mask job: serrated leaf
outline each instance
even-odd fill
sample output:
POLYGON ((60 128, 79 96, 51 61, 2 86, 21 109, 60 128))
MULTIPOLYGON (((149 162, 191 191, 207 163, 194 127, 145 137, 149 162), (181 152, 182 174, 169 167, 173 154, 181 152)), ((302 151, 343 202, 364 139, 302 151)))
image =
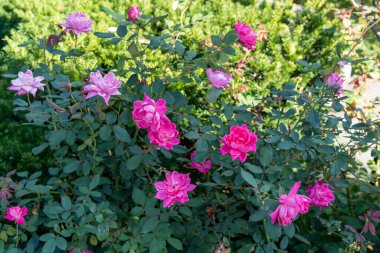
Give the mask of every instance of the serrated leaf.
POLYGON ((242 169, 241 170, 241 175, 244 180, 248 183, 255 188, 259 187, 258 186, 256 181, 254 177, 248 172, 242 169))

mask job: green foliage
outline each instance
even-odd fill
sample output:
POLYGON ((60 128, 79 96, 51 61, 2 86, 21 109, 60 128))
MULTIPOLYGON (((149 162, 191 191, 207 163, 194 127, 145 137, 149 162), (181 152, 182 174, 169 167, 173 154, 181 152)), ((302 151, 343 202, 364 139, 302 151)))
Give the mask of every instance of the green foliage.
MULTIPOLYGON (((169 9, 169 18, 159 12, 148 12, 153 5, 148 1, 144 2, 144 15, 135 22, 127 22, 124 10, 119 13, 88 1, 86 10, 93 10, 96 29, 92 35, 65 36, 65 41, 56 46, 47 46, 44 39, 36 40, 20 53, 31 54, 29 65, 33 67, 34 75, 44 75, 47 88, 29 102, 24 96, 14 100, 15 110, 24 112, 29 125, 46 128, 44 139, 35 141, 32 153, 47 155, 55 162, 36 172, 21 171, 11 178, 18 183, 9 205, 28 206, 29 212, 25 226, 14 227, 9 221, 0 224, 0 248, 13 252, 26 248, 30 252, 78 251, 87 249, 97 252, 212 252, 223 243, 234 252, 304 252, 308 251, 347 252, 358 246, 364 252, 369 245, 380 251, 378 235, 363 234, 365 240, 358 240, 355 234, 345 229, 346 224, 360 231, 363 224, 357 217, 369 210, 379 209, 379 189, 372 185, 373 179, 354 158, 358 151, 371 148, 376 156, 375 146, 379 143, 379 123, 370 120, 356 124, 344 108, 345 97, 336 97, 334 88, 327 86, 320 77, 325 72, 321 67, 332 68, 336 67, 313 59, 312 50, 324 31, 325 22, 311 8, 322 10, 327 2, 316 5, 306 1, 305 15, 295 15, 290 1, 271 6, 263 2, 254 10, 233 2, 196 1, 192 4, 179 3, 183 13, 188 6, 190 14, 196 8, 206 10, 216 8, 221 14, 212 21, 199 23, 194 15, 177 20, 169 9), (270 223, 269 214, 277 207, 279 196, 287 192, 296 181, 303 181, 303 187, 323 179, 330 183, 336 197, 333 206, 322 209, 312 207, 309 213, 298 217, 291 225, 283 227, 270 223), (148 140, 146 130, 137 128, 131 116, 134 101, 141 99, 144 93, 156 99, 163 98, 167 101, 168 115, 180 131, 181 144, 170 151, 153 145, 148 140), (210 87, 204 73, 207 67, 232 70, 231 64, 240 61, 245 54, 259 60, 247 62, 245 74, 233 79, 237 81, 252 80, 248 85, 263 84, 257 99, 265 96, 260 103, 249 101, 232 102, 229 89, 217 90, 210 87), (197 188, 189 194, 190 201, 166 210, 155 196, 154 183, 162 180, 169 171, 188 173, 197 188), (258 135, 257 153, 250 153, 245 163, 220 154, 220 139, 229 132, 229 126, 244 124, 258 135), (232 10, 244 17, 254 18, 271 24, 270 40, 260 43, 254 52, 248 53, 241 47, 231 26, 237 20, 228 14, 232 10), (106 73, 112 71, 123 84, 120 90, 122 96, 112 96, 109 107, 97 96, 86 101, 81 91, 89 73, 98 68, 106 73), (200 162, 209 156, 214 165, 206 175, 202 175, 188 165, 189 153, 194 150, 199 153, 192 160, 200 162), (223 25, 210 27, 217 35, 210 35, 210 43, 197 44, 205 30, 203 26, 214 22, 223 25), (294 74, 304 76, 305 89, 290 81, 294 74), (306 17, 314 17, 318 22, 304 23, 306 17), (349 141, 343 145, 340 138, 344 135, 349 141), (257 9, 268 15, 259 16, 257 9), (294 33, 290 34, 290 25, 294 26, 294 33), (106 29, 111 16, 109 25, 117 29, 106 29), (303 59, 296 64, 289 62, 303 59)), ((329 64, 330 51, 329 44, 320 49, 329 64)), ((57 27, 52 26, 43 33, 43 38, 57 27)), ((1 210, 5 211, 8 202, 2 201, 1 210)), ((54 16, 57 24, 63 18, 54 16)), ((51 11, 57 6, 51 3, 51 11)))

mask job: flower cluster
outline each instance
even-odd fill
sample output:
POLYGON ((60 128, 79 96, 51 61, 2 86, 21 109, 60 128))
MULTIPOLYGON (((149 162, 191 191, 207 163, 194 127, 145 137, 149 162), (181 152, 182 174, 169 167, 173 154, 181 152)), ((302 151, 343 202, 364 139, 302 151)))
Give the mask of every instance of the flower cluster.
POLYGON ((187 193, 194 190, 197 186, 190 184, 191 180, 188 174, 181 174, 175 171, 171 173, 166 173, 166 180, 157 182, 154 185, 157 191, 155 198, 163 200, 163 207, 170 207, 176 203, 180 203, 182 204, 190 200, 187 193))
POLYGON ((166 105, 166 101, 163 99, 159 99, 155 101, 148 96, 149 95, 144 94, 144 101, 135 101, 133 105, 132 117, 136 123, 139 128, 143 129, 147 129, 148 133, 148 137, 151 143, 159 146, 164 148, 168 150, 172 150, 174 146, 179 144, 180 142, 178 138, 179 131, 176 129, 176 125, 170 121, 170 120, 165 114, 167 109, 166 105))

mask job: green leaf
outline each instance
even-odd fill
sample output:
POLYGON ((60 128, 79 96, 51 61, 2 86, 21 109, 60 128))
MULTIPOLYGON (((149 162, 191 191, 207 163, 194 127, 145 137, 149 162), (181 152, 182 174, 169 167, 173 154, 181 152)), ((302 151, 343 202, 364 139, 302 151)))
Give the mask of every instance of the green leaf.
POLYGON ((281 236, 281 227, 276 223, 274 224, 273 225, 269 219, 265 222, 264 228, 265 227, 266 234, 270 235, 268 236, 274 240, 276 240, 280 238, 281 236))
POLYGON ((116 33, 119 37, 123 37, 126 36, 126 35, 128 31, 125 25, 123 25, 125 26, 119 25, 117 29, 116 33))
POLYGON ((245 163, 244 166, 253 173, 260 174, 258 173, 262 173, 262 169, 259 166, 253 165, 249 163, 245 163))
POLYGON ((62 250, 66 250, 67 246, 67 242, 64 238, 60 237, 58 237, 55 239, 57 247, 62 250))
POLYGON ((59 130, 51 132, 53 133, 49 136, 49 143, 52 147, 53 146, 60 144, 64 139, 65 141, 66 135, 66 131, 62 129, 59 130))
POLYGON ((261 163, 263 166, 267 166, 272 162, 273 156, 273 151, 271 147, 272 146, 267 145, 262 147, 259 152, 259 159, 261 163))
POLYGON ((99 174, 95 174, 97 175, 94 175, 89 184, 89 189, 92 190, 99 184, 100 179, 100 175, 99 174))
POLYGON ((66 173, 71 173, 77 170, 80 166, 80 161, 75 159, 65 159, 65 166, 63 167, 63 171, 66 173))
POLYGON ((153 231, 158 223, 158 217, 156 216, 152 216, 147 218, 142 226, 141 233, 148 233, 153 231))
POLYGON ((294 237, 300 241, 310 246, 311 245, 309 241, 305 238, 302 236, 298 234, 295 234, 294 237))
POLYGON ((157 95, 159 95, 163 92, 164 88, 164 84, 162 80, 160 79, 156 79, 153 83, 153 92, 157 95))
POLYGON ((135 42, 132 42, 128 47, 128 51, 131 55, 133 57, 137 56, 139 52, 138 49, 138 48, 135 42))
POLYGON ((222 42, 223 42, 221 38, 220 37, 215 35, 211 35, 211 40, 213 44, 214 45, 218 47, 221 47, 222 46, 222 42))
POLYGON ((284 232, 289 238, 293 238, 293 237, 295 233, 295 227, 293 223, 290 224, 286 226, 284 226, 284 232))
POLYGON ((249 217, 249 221, 252 221, 257 222, 263 220, 267 215, 267 213, 265 211, 261 210, 258 211, 254 213, 249 217))
POLYGON ((99 137, 103 140, 108 140, 110 138, 112 131, 112 129, 107 125, 105 125, 101 127, 99 131, 99 137))
POLYGON ((337 112, 343 111, 344 109, 343 105, 338 102, 333 102, 332 104, 332 108, 337 112))
POLYGON ((28 107, 29 104, 27 104, 29 103, 20 98, 16 98, 13 102, 13 105, 15 105, 23 107, 28 107))
POLYGON ((175 48, 178 53, 178 54, 183 55, 185 52, 185 48, 181 42, 177 40, 175 43, 175 48))
POLYGON ((39 146, 32 149, 32 153, 35 155, 37 155, 41 153, 44 149, 46 149, 47 146, 48 148, 48 143, 44 143, 39 146))
POLYGON ((67 211, 71 209, 72 205, 71 199, 68 196, 64 195, 62 196, 61 197, 61 204, 63 208, 67 211))
POLYGON ((141 190, 137 188, 134 188, 132 194, 132 198, 135 203, 139 205, 143 206, 146 200, 146 196, 144 192, 144 191, 141 190))
POLYGON ((283 150, 288 150, 292 148, 292 143, 288 141, 283 141, 281 142, 276 146, 280 149, 283 150))
POLYGON ((206 101, 209 103, 213 103, 217 101, 218 97, 222 94, 223 90, 224 89, 219 89, 215 88, 211 87, 213 88, 210 88, 206 95, 206 101))
POLYGON ((193 131, 190 131, 186 133, 185 136, 186 138, 191 139, 196 139, 200 138, 200 135, 197 133, 193 131))
POLYGON ((311 124, 314 128, 318 128, 320 124, 320 117, 317 111, 313 108, 310 112, 309 116, 309 120, 311 124))
POLYGON ((183 243, 179 240, 175 238, 174 238, 170 237, 172 238, 167 238, 167 242, 176 249, 178 250, 182 250, 183 249, 182 244, 183 243))
POLYGON ((55 251, 56 247, 56 242, 54 238, 50 239, 46 242, 42 248, 42 253, 51 253, 55 251))
POLYGON ((208 151, 208 142, 203 138, 201 138, 197 140, 196 144, 196 148, 199 153, 204 153, 208 151))
POLYGON ((128 132, 123 128, 119 126, 114 126, 113 128, 116 139, 122 142, 129 143, 131 139, 130 140, 130 136, 128 132))
POLYGON ((126 166, 128 170, 134 170, 138 168, 142 160, 142 156, 140 155, 137 155, 133 156, 127 161, 126 166))
POLYGON ((162 240, 157 239, 153 239, 150 243, 149 248, 149 253, 162 253, 166 246, 166 242, 162 240))
POLYGON ((288 246, 289 240, 287 236, 283 237, 283 238, 280 243, 280 248, 282 249, 286 249, 288 246))
POLYGON ((230 46, 227 46, 222 49, 224 53, 231 55, 236 55, 236 52, 234 48, 230 46))
POLYGON ((250 173, 245 171, 246 170, 241 169, 241 175, 244 180, 248 183, 255 188, 259 187, 258 186, 256 181, 254 177, 250 173))
POLYGON ((100 38, 113 38, 115 35, 112 33, 96 32, 95 31, 94 35, 100 38))
POLYGON ((227 45, 230 45, 234 43, 238 40, 238 35, 235 29, 231 30, 224 36, 223 42, 227 45))

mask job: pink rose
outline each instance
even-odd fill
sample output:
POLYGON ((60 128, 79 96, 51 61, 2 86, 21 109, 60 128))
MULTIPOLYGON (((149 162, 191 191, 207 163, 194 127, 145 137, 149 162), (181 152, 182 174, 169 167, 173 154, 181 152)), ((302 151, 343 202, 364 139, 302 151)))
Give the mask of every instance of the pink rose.
POLYGON ((141 16, 141 12, 139 8, 135 6, 131 6, 131 7, 128 12, 128 20, 133 21, 137 19, 141 16))
POLYGON ((19 73, 18 71, 18 78, 11 81, 12 85, 8 87, 8 90, 17 91, 18 96, 19 95, 24 95, 28 93, 32 94, 35 97, 37 90, 37 89, 44 90, 43 86, 45 86, 46 85, 40 82, 45 79, 43 78, 45 77, 41 76, 33 77, 33 74, 31 70, 27 70, 25 73, 20 71, 19 73))
POLYGON ((167 109, 166 105, 166 101, 163 99, 158 99, 156 102, 144 93, 144 101, 136 101, 133 103, 134 108, 132 112, 132 117, 135 121, 138 127, 145 129, 151 128, 155 130, 159 129, 162 122, 167 122, 169 120, 165 113, 167 109))
MULTIPOLYGON (((81 253, 94 253, 92 251, 88 250, 83 250, 85 251, 81 251, 81 253)), ((69 250, 68 253, 72 253, 73 252, 75 248, 73 248, 69 250)))
POLYGON ((306 191, 309 195, 311 202, 312 205, 320 207, 321 210, 323 208, 322 207, 331 205, 331 203, 335 198, 333 192, 330 188, 328 184, 321 181, 317 181, 313 186, 309 186, 306 191))
POLYGON ((304 214, 308 212, 309 208, 310 198, 305 196, 296 194, 299 188, 300 188, 301 182, 296 182, 293 186, 288 195, 280 195, 280 204, 275 211, 270 214, 271 221, 273 225, 277 221, 280 226, 285 226, 291 224, 292 220, 296 218, 299 213, 304 214))
MULTIPOLYGON (((196 169, 203 174, 206 174, 211 168, 212 164, 211 160, 205 160, 200 163, 194 162, 189 162, 189 166, 190 166, 196 169)), ((190 159, 192 160, 197 153, 197 151, 193 151, 190 155, 190 159)))
POLYGON ((62 23, 61 25, 66 27, 65 31, 74 33, 77 35, 82 34, 80 33, 85 33, 89 34, 92 30, 92 26, 93 22, 92 20, 87 18, 87 17, 84 13, 74 12, 73 13, 66 17, 66 23, 62 23))
POLYGON ((229 153, 234 161, 237 157, 241 162, 245 162, 248 152, 256 152, 256 146, 257 138, 256 134, 250 132, 247 126, 244 124, 241 126, 234 126, 230 127, 230 133, 222 138, 222 145, 220 149, 221 154, 224 155, 229 153))
POLYGON ((236 31, 238 34, 239 39, 246 47, 252 51, 253 51, 256 45, 256 41, 257 37, 256 32, 249 26, 245 24, 247 23, 242 23, 241 24, 240 19, 237 24, 234 25, 234 27, 236 31))
POLYGON ((149 128, 148 131, 148 137, 150 140, 151 144, 157 145, 164 148, 168 150, 172 150, 173 146, 177 145, 181 142, 180 141, 177 137, 180 131, 176 130, 176 125, 169 121, 167 121, 163 123, 161 121, 160 126, 158 129, 149 128))
POLYGON ((181 174, 175 171, 171 173, 166 173, 166 180, 154 183, 157 192, 155 196, 158 200, 163 200, 163 206, 164 208, 172 206, 176 203, 180 203, 182 204, 189 201, 187 192, 195 190, 196 186, 192 184, 190 184, 191 180, 188 174, 181 174))
POLYGON ((331 73, 326 77, 324 81, 331 87, 333 87, 337 89, 337 90, 336 94, 339 96, 343 90, 342 85, 343 87, 344 80, 339 73, 335 72, 331 73))
POLYGON ((23 225, 25 222, 24 216, 26 216, 28 211, 27 207, 14 206, 16 207, 10 207, 6 209, 6 214, 3 218, 12 221, 16 221, 14 222, 23 225))
POLYGON ((221 70, 216 70, 214 71, 210 68, 206 70, 206 73, 209 80, 214 88, 224 88, 228 87, 228 84, 230 80, 232 75, 224 72, 221 70))
POLYGON ((91 72, 90 75, 90 84, 85 85, 84 87, 84 91, 88 93, 86 97, 86 99, 88 99, 95 96, 99 96, 103 97, 104 101, 109 106, 109 102, 110 96, 115 95, 121 95, 121 94, 118 90, 121 86, 121 81, 120 81, 115 77, 114 73, 111 72, 107 74, 103 77, 100 71, 96 71, 98 72, 91 72))

